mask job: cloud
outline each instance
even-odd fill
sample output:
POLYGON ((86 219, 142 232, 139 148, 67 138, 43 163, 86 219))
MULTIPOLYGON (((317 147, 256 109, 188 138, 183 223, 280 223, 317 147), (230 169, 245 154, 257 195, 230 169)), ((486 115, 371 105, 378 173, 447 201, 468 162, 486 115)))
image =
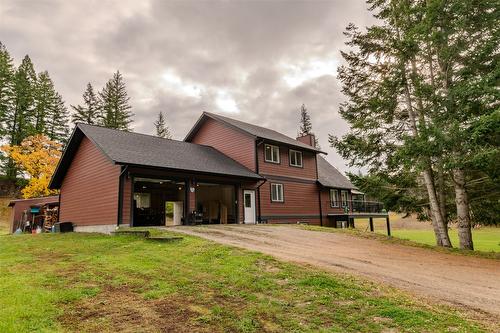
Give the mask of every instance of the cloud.
POLYGON ((363 1, 172 1, 150 0, 91 1, 37 0, 29 1, 3 0, 0 6, 0 38, 18 63, 26 53, 30 55, 38 71, 48 70, 58 90, 64 97, 68 105, 81 103, 81 95, 87 82, 93 83, 96 88, 101 88, 114 71, 119 70, 124 75, 135 115, 134 130, 143 133, 153 133, 153 122, 161 110, 166 113, 168 123, 175 137, 181 140, 203 111, 219 112, 233 117, 275 129, 293 137, 297 134, 300 104, 305 103, 311 115, 314 129, 324 150, 329 153, 328 160, 344 171, 346 165, 327 143, 328 134, 342 135, 348 127, 338 114, 338 105, 343 99, 336 76, 336 69, 342 61, 339 51, 344 43, 343 29, 350 21, 363 26, 373 22, 363 1))

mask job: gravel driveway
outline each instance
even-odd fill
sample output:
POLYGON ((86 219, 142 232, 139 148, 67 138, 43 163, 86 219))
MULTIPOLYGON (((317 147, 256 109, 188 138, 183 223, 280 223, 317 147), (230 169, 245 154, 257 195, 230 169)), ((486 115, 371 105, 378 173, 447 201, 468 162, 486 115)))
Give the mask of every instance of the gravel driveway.
POLYGON ((447 254, 425 249, 383 242, 351 236, 347 234, 310 231, 291 226, 271 226, 257 225, 247 226, 243 225, 219 226, 175 227, 174 231, 198 236, 221 243, 261 252, 283 260, 314 265, 326 269, 357 274, 373 280, 381 281, 434 299, 442 300, 463 308, 478 310, 500 318, 500 261, 460 255, 447 254))

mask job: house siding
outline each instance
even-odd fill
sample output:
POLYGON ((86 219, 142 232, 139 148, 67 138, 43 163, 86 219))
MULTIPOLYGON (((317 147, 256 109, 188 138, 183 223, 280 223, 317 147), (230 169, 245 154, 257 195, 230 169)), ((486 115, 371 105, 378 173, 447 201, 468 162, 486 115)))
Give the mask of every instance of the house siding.
POLYGON ((265 162, 264 150, 265 142, 258 146, 259 173, 263 176, 267 178, 267 182, 260 189, 261 218, 269 223, 291 223, 304 222, 315 225, 321 225, 320 215, 317 179, 317 173, 315 153, 302 151, 303 161, 303 167, 294 167, 289 164, 289 147, 280 145, 280 164, 265 162), (284 185, 284 202, 271 202, 271 195, 270 193, 271 183, 279 183, 284 185))
POLYGON ((132 181, 130 177, 126 177, 123 182, 122 211, 122 217, 121 224, 124 225, 130 225, 132 196, 133 191, 132 186, 132 181))
MULTIPOLYGON (((258 145, 259 174, 276 175, 317 180, 317 173, 315 153, 304 151, 302 151, 303 161, 303 167, 294 167, 289 164, 289 148, 285 146, 279 146, 280 150, 280 164, 265 161, 264 149, 265 143, 258 145)), ((300 149, 291 149, 294 150, 300 151, 300 149)))
POLYGON ((253 171, 255 171, 255 140, 252 136, 248 135, 212 119, 206 119, 190 141, 193 143, 211 146, 253 171))
POLYGON ((114 164, 103 155, 103 154, 88 138, 84 137, 63 180, 61 187, 60 221, 67 221, 72 222, 78 226, 107 225, 116 225, 117 221, 118 193, 120 167, 114 164))
POLYGON ((318 189, 316 183, 303 183, 288 181, 277 180, 271 178, 260 188, 261 210, 262 219, 266 219, 268 223, 288 223, 307 222, 311 224, 320 224, 320 215, 318 197, 318 189), (283 184, 284 196, 284 202, 272 202, 270 190, 272 183, 278 183, 283 184))

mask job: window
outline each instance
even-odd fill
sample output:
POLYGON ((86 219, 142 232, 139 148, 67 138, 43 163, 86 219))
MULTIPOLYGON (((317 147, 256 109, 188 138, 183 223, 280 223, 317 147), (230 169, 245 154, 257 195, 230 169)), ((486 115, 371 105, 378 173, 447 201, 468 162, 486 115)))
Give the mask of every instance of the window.
POLYGON ((246 208, 250 208, 252 207, 251 204, 251 194, 247 193, 245 193, 244 200, 244 205, 246 208))
POLYGON ((274 202, 282 202, 284 201, 283 190, 283 184, 278 184, 272 183, 271 186, 271 201, 274 202))
POLYGON ((134 193, 134 199, 136 203, 136 208, 150 208, 151 204, 151 197, 150 193, 134 193))
POLYGON ((331 207, 339 207, 339 194, 338 190, 334 189, 330 189, 330 199, 331 207))
POLYGON ((266 144, 265 147, 265 160, 266 162, 277 163, 279 164, 280 162, 280 156, 279 147, 277 146, 270 145, 266 144))
POLYGON ((343 190, 342 189, 341 194, 342 207, 347 207, 348 205, 348 191, 343 190))
POLYGON ((291 166, 300 167, 302 167, 303 166, 302 161, 302 152, 294 150, 289 150, 289 162, 291 166))

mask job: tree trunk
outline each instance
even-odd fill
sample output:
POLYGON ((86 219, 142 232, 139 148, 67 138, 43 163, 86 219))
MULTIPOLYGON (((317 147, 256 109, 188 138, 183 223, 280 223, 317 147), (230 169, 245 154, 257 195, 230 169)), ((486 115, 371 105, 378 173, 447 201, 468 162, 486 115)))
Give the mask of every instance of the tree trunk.
POLYGON ((431 214, 433 217, 433 225, 436 236, 436 244, 439 246, 448 247, 452 247, 452 245, 448 233, 447 227, 443 219, 436 193, 432 174, 432 170, 429 165, 423 172, 424 179, 429 199, 431 214))
POLYGON ((439 204, 442 216, 443 219, 445 224, 447 225, 448 221, 447 222, 446 201, 445 186, 444 173, 442 163, 440 159, 439 159, 437 163, 437 192, 439 204))
POLYGON ((465 187, 465 177, 463 169, 453 169, 453 176, 455 191, 455 198, 457 213, 458 232, 459 240, 459 245, 461 249, 473 250, 473 243, 471 229, 471 224, 469 212, 469 205, 468 196, 465 187))

